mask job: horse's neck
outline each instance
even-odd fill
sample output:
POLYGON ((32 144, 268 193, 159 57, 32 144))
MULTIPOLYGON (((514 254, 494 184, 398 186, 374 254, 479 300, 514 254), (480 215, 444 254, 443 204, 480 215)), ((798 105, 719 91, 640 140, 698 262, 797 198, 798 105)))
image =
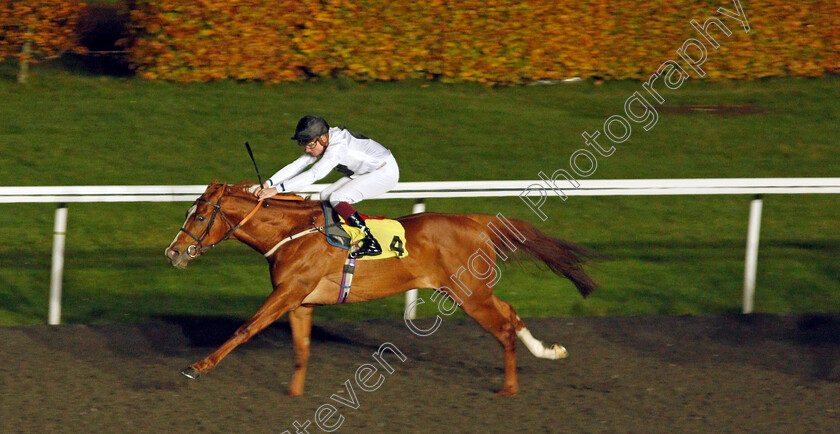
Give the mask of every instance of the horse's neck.
POLYGON ((313 225, 313 219, 323 212, 319 208, 313 207, 308 207, 301 204, 277 202, 271 202, 268 207, 258 211, 257 215, 262 215, 263 218, 275 223, 281 228, 285 230, 292 230, 303 227, 313 225))
MULTIPOLYGON (((312 225, 320 212, 316 207, 307 207, 294 204, 287 204, 272 202, 267 207, 262 204, 250 220, 251 224, 244 225, 233 234, 236 239, 263 253, 272 247, 281 238, 312 225)), ((238 224, 257 206, 257 202, 238 197, 230 196, 236 203, 235 210, 230 213, 229 217, 235 220, 234 224, 238 224)))

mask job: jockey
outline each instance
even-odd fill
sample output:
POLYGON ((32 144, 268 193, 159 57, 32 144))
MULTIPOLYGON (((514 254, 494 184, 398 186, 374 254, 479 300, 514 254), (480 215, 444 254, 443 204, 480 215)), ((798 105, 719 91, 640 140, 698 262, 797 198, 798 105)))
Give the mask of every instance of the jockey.
POLYGON ((321 200, 328 200, 335 210, 349 225, 361 229, 365 235, 358 250, 350 255, 354 258, 380 254, 382 250, 378 242, 374 239, 362 218, 352 204, 381 195, 396 186, 399 178, 399 168, 391 152, 375 141, 341 127, 330 128, 324 118, 309 115, 304 117, 298 122, 293 140, 303 147, 305 153, 270 177, 257 192, 258 199, 266 199, 281 192, 298 191, 325 177, 333 169, 346 175, 320 192, 321 200), (303 171, 308 165, 313 165, 309 170, 303 171))

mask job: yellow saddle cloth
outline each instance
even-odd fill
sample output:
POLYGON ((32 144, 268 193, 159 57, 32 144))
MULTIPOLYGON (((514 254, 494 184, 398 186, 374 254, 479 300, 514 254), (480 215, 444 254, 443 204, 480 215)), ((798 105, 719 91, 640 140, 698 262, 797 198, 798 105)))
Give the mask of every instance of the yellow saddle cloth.
MULTIPOLYGON (((373 260, 390 258, 394 257, 401 258, 408 256, 408 251, 406 246, 405 229, 398 221, 390 219, 381 219, 367 218, 364 223, 370 230, 375 239, 379 242, 382 248, 382 254, 374 256, 363 256, 357 260, 373 260)), ((342 218, 342 228, 350 235, 352 243, 356 243, 364 238, 364 234, 361 229, 347 225, 342 218)))

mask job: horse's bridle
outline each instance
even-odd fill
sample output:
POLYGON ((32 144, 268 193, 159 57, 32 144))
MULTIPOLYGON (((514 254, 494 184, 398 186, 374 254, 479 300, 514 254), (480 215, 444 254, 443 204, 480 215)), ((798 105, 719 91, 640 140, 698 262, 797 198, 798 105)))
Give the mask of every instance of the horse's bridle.
POLYGON ((263 200, 258 201, 254 209, 236 225, 232 224, 221 210, 221 206, 222 196, 215 204, 203 198, 197 199, 197 202, 203 202, 213 207, 213 211, 206 229, 199 238, 183 227, 180 230, 198 243, 191 245, 187 248, 187 253, 191 258, 195 258, 223 241, 229 239, 231 235, 249 220, 263 204, 263 200), (203 241, 209 234, 215 221, 217 215, 221 216, 221 218, 227 225, 229 229, 227 233, 217 242, 208 246, 203 246, 203 241))

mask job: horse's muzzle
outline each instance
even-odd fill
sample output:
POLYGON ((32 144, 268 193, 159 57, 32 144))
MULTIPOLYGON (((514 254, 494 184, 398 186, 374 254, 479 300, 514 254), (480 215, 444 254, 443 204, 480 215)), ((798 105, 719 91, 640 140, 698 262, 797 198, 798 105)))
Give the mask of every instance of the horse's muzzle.
POLYGON ((177 268, 184 269, 187 265, 187 264, 191 258, 186 254, 176 249, 170 247, 165 250, 165 255, 168 259, 171 265, 177 268))

